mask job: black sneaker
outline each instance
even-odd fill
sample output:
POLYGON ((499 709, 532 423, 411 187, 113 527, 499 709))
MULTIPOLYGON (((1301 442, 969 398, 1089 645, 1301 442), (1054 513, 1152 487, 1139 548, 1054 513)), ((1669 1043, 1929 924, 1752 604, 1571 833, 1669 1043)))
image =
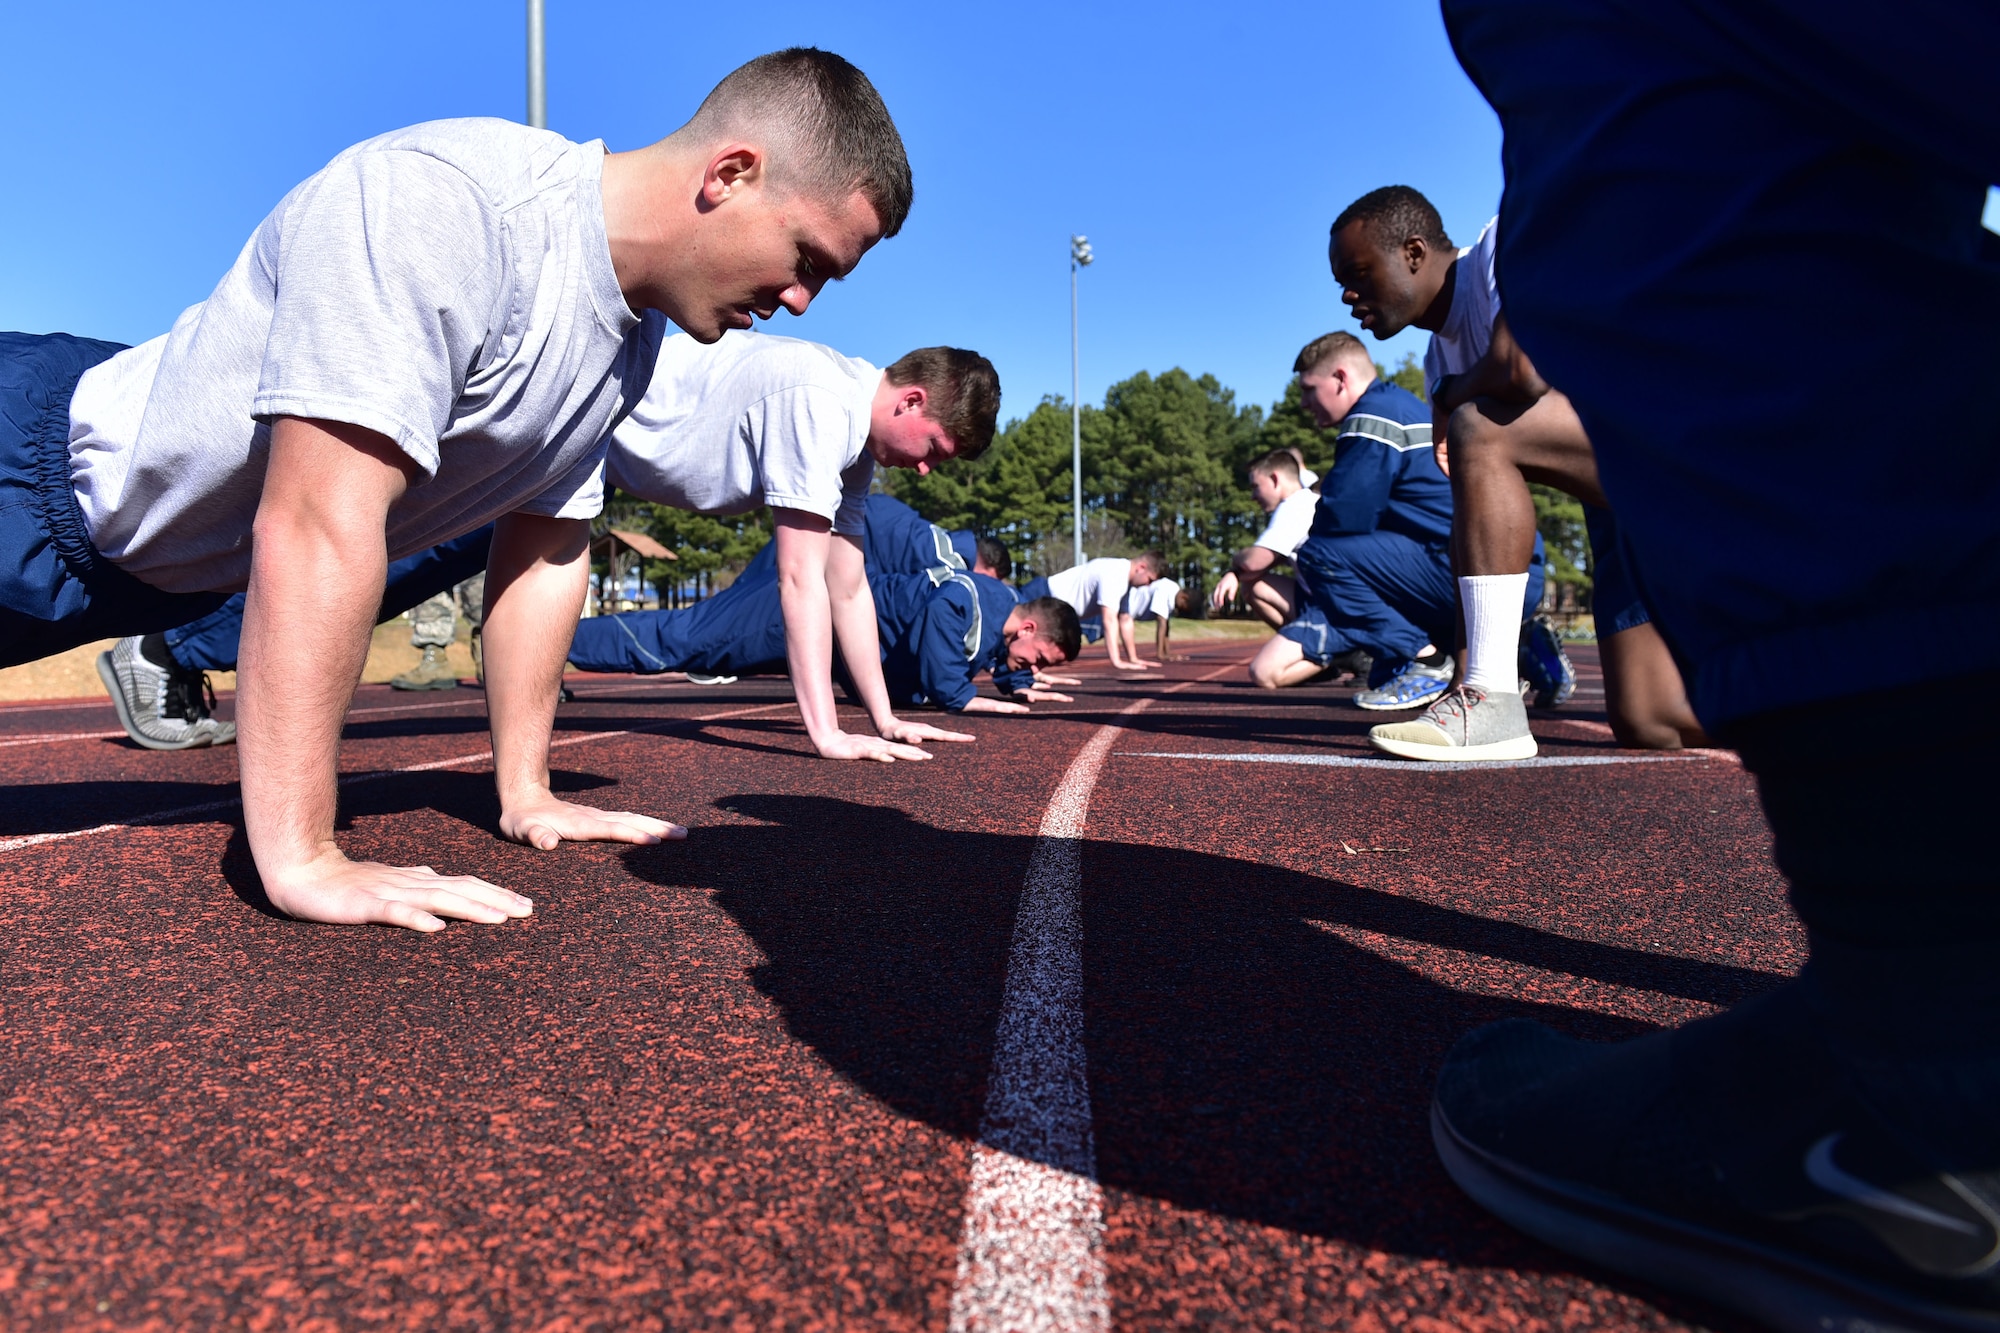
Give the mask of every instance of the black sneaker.
POLYGON ((1618 1045, 1578 1041, 1524 1019, 1489 1025, 1461 1039, 1444 1064, 1432 1110, 1433 1139, 1449 1174, 1475 1201, 1519 1229, 1595 1263, 1741 1311, 1777 1329, 1809 1333, 1877 1333, 1917 1329, 2000 1331, 2000 1133, 1993 1127, 1993 1056, 1932 1056, 1913 1061, 1857 1054, 1829 1038, 1825 997, 1815 995, 1809 974, 1718 1017, 1618 1045))

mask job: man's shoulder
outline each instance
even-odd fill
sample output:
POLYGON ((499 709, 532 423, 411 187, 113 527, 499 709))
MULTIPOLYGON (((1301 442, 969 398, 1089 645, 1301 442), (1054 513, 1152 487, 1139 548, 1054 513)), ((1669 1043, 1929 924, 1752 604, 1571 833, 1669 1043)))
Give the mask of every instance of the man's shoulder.
POLYGON ((850 399, 875 371, 868 362, 846 356, 825 345, 805 340, 744 330, 730 330, 712 345, 674 339, 673 359, 684 375, 730 403, 731 407, 748 407, 763 399, 804 391, 822 390, 850 399))
POLYGON ((422 122, 359 142, 336 156, 331 165, 373 156, 403 154, 432 161, 455 170, 473 184, 498 210, 510 209, 553 183, 567 185, 575 173, 563 167, 574 163, 582 147, 553 132, 494 117, 469 117, 422 122))

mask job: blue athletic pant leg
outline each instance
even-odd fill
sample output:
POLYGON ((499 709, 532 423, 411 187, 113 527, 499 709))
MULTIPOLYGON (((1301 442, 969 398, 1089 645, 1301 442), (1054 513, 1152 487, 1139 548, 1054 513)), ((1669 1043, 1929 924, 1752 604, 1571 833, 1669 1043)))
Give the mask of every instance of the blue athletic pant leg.
POLYGON ((1909 722, 1909 685, 1931 685, 1921 698, 1984 700, 2000 682, 2000 420, 1985 403, 2000 352, 2000 245, 1978 225, 1987 183, 2000 178, 2000 100, 1992 97, 1991 54, 2000 44, 2000 10, 1981 0, 1915 0, 1885 23, 1875 7, 1782 0, 1444 0, 1447 24, 1462 63, 1501 116, 1505 137, 1498 275, 1511 326, 1538 368, 1577 405, 1657 624, 1681 656, 1698 715, 1742 753, 1757 782, 1795 907, 1811 930, 1868 947, 2000 940, 2000 868, 1985 837, 1986 769, 2000 726, 1981 708, 1958 709, 1945 729, 1909 722), (1857 643, 1949 643, 1949 651, 1879 655, 1862 692, 1842 663, 1857 643), (1725 356, 1718 339, 1755 334, 1754 357, 1725 356), (1884 377, 1884 367, 1922 366, 1921 389, 1884 377))
MULTIPOLYGON (((471 533, 394 562, 389 565, 378 623, 403 613, 485 569, 494 528, 491 523, 471 533)), ((196 670, 234 671, 238 661, 245 596, 239 593, 208 615, 164 633, 169 653, 181 666, 196 670)))
POLYGON ((1019 595, 1021 601, 1025 602, 1047 597, 1051 595, 1049 579, 1045 576, 1038 576, 1021 589, 1019 595))
POLYGON ((1591 606, 1598 635, 1602 638, 1649 623, 1650 619, 1631 567, 1630 558, 1614 515, 1609 510, 1586 504, 1584 509, 1591 550, 1592 566, 1591 606))
POLYGON ((1396 532, 1377 532, 1310 538, 1298 551, 1295 563, 1308 572, 1312 603, 1322 612, 1329 628, 1329 656, 1356 646, 1382 658, 1408 659, 1418 656, 1427 644, 1449 644, 1456 615, 1456 589, 1445 547, 1424 545, 1396 532))
POLYGON ((1498 276, 1511 326, 1540 371, 1577 405, 1660 627, 1687 663, 1694 707, 1712 731, 1753 715, 1853 693, 1851 674, 1822 668, 1863 642, 1951 643, 1951 652, 1889 654, 1871 666, 1871 689, 1906 687, 1965 670, 2000 669, 2000 420, 1986 402, 2000 353, 2000 242, 1978 225, 1988 182, 2000 178, 2000 134, 1990 68, 1958 78, 2000 49, 2000 8, 1972 1, 1922 0, 1887 23, 1869 7, 1784 0, 1445 0, 1446 21, 1463 64, 1499 113, 1505 134, 1498 276), (1755 335, 1754 356, 1724 355, 1727 338, 1755 335), (1884 368, 1922 366, 1922 387, 1900 383, 1884 368), (1857 292, 1881 305, 1858 311, 1857 292))
POLYGON ((746 586, 737 584, 686 609, 632 612, 580 620, 568 661, 583 671, 657 673, 671 670, 734 675, 785 660, 785 643, 779 587, 774 580, 746 586))
POLYGON ((69 336, 0 333, 0 666, 31 661, 102 638, 157 632, 210 612, 226 598, 222 593, 173 594, 145 584, 105 558, 92 544, 71 484, 68 446, 70 398, 82 373, 124 349, 119 345, 69 336))
POLYGON ((387 572, 384 597, 378 614, 378 623, 409 611, 431 597, 454 588, 460 583, 486 570, 495 525, 489 524, 470 533, 391 563, 387 572))
POLYGON ((1523 617, 1524 621, 1535 615, 1539 608, 1546 588, 1547 563, 1545 547, 1541 535, 1537 532, 1525 589, 1523 617))

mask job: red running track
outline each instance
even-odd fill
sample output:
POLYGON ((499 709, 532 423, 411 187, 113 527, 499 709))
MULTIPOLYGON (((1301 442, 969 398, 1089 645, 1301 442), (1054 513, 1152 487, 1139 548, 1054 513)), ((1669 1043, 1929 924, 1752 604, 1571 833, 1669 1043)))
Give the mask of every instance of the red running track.
POLYGON ((497 841, 480 695, 360 693, 344 746, 343 838, 353 854, 479 873, 534 896, 533 919, 436 935, 304 926, 262 904, 242 839, 232 751, 148 754, 117 738, 108 704, 0 708, 0 908, 9 940, 0 1000, 0 1317, 5 1328, 1072 1328, 1737 1329, 1726 1317, 1590 1271, 1489 1221, 1446 1180, 1427 1142, 1428 1085, 1451 1040, 1479 1022, 1522 1013, 1603 1039, 1685 1020, 1774 983, 1802 957, 1749 778, 1725 755, 1654 759, 1612 749, 1588 652, 1578 701, 1535 722, 1550 764, 1476 773, 1369 762, 1363 715, 1333 686, 1262 695, 1243 683, 1244 647, 1215 646, 1151 680, 1117 679, 1095 658, 1075 704, 961 722, 981 739, 922 764, 840 765, 812 759, 781 680, 707 689, 671 680, 585 679, 559 719, 558 786, 592 802, 671 816, 692 828, 683 844, 538 852, 497 841), (1082 1103, 1076 1162, 1025 1148, 989 1106, 1003 1005, 1013 1024, 999 1067, 1082 1103), (1031 862, 1043 887, 1071 884, 1075 964, 1025 963, 1031 862), (976 1162, 1009 1164, 1011 1143, 1041 1187, 968 1196, 976 1162), (1034 1248, 1054 1236, 1084 1268, 1051 1281, 1034 1248), (1065 843, 1049 806, 1061 787, 1081 832, 1065 843), (1052 1181, 1088 1207, 1072 1216, 1035 1191, 1052 1181))

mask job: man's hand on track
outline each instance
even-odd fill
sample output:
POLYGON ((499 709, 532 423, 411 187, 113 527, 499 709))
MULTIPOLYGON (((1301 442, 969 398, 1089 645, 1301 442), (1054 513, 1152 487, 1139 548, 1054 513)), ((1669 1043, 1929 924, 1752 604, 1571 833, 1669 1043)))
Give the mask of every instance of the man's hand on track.
POLYGON ((316 860, 263 879, 266 895, 277 909, 300 920, 337 924, 390 925, 429 933, 444 929, 447 918, 494 924, 533 914, 532 900, 472 876, 441 876, 429 866, 399 867, 377 863, 351 861, 330 845, 316 860))
POLYGON ((929 753, 913 745, 899 743, 890 739, 860 735, 837 730, 824 739, 814 742, 820 757, 829 759, 892 762, 899 760, 927 760, 932 757, 929 753))
POLYGON ((634 812, 607 811, 562 800, 544 792, 537 797, 503 806, 499 828, 504 837, 544 850, 554 850, 562 841, 607 841, 651 845, 667 839, 685 838, 686 828, 634 812))
POLYGON ((978 738, 971 734, 945 730, 926 723, 897 718, 880 729, 880 733, 885 740, 913 744, 926 741, 939 742, 974 742, 978 738))

